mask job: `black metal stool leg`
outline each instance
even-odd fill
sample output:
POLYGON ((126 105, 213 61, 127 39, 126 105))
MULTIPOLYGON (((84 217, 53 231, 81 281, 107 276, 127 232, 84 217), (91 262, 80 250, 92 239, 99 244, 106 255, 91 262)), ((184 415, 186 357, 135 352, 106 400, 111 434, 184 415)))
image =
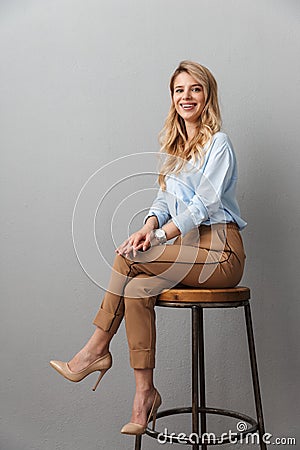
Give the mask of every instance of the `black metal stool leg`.
MULTIPOLYGON (((205 373, 205 361, 204 338, 204 327, 203 312, 203 308, 199 306, 198 311, 199 335, 199 361, 200 383, 200 408, 206 408, 205 373)), ((201 412, 201 435, 207 431, 206 416, 206 412, 201 412)), ((202 444, 202 450, 207 450, 207 444, 202 444)))
POLYGON ((263 442, 262 438, 265 432, 263 414, 261 396, 260 391, 258 371, 257 364, 255 346, 253 330, 250 305, 248 301, 244 307, 247 332, 248 343, 251 366, 252 378, 254 392, 257 420, 259 429, 260 443, 260 450, 266 450, 267 448, 266 444, 263 442))
POLYGON ((141 447, 142 435, 137 435, 135 439, 135 446, 134 450, 141 450, 141 447))
MULTIPOLYGON (((199 419, 198 415, 199 403, 199 373, 198 369, 199 347, 199 331, 198 310, 198 306, 193 306, 192 309, 192 432, 195 433, 195 443, 196 441, 196 436, 199 436, 199 419)), ((196 443, 192 445, 192 450, 198 450, 200 446, 196 443)))

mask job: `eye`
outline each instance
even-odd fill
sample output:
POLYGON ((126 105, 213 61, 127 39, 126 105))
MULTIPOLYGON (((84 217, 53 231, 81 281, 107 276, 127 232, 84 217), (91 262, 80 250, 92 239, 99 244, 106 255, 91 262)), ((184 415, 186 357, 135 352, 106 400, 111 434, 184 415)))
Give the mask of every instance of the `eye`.
POLYGON ((179 88, 177 88, 176 90, 175 88, 175 93, 179 93, 183 92, 183 89, 179 88))
POLYGON ((200 87, 195 87, 191 90, 193 90, 193 92, 201 92, 202 90, 202 88, 200 87))

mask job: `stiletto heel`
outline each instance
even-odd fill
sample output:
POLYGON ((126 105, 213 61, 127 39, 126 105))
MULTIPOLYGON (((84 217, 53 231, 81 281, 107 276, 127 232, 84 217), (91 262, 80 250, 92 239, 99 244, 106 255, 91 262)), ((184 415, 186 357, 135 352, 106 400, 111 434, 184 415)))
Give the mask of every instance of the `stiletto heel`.
POLYGON ((157 413, 157 409, 154 413, 153 411, 153 416, 152 427, 152 431, 156 430, 155 429, 156 419, 157 413))
POLYGON ((95 391, 101 380, 104 375, 109 369, 104 369, 101 371, 100 372, 99 376, 95 385, 92 389, 94 391, 95 391))
POLYGON ((151 419, 152 418, 153 419, 152 430, 154 431, 155 427, 157 412, 158 408, 160 407, 162 402, 161 397, 157 390, 156 391, 153 403, 150 409, 146 424, 145 426, 138 424, 130 422, 123 426, 121 430, 122 435, 123 434, 136 435, 140 435, 144 434, 151 419))
POLYGON ((102 378, 106 371, 110 369, 112 365, 112 357, 109 351, 107 354, 99 358, 85 368, 78 372, 74 372, 69 369, 68 363, 60 361, 50 361, 50 365, 59 373, 65 378, 73 382, 79 382, 87 376, 97 371, 100 371, 100 374, 96 383, 93 389, 95 391, 102 378))

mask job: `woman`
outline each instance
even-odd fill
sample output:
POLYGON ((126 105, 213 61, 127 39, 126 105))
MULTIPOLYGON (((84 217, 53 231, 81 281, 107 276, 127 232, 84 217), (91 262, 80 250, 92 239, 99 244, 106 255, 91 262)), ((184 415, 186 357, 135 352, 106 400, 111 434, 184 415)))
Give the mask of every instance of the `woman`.
POLYGON ((79 381, 92 372, 101 371, 95 388, 103 375, 112 366, 112 358, 109 352, 109 345, 124 316, 130 355, 130 362, 135 374, 136 390, 130 422, 120 432, 128 434, 143 434, 151 417, 155 421, 157 410, 161 403, 161 398, 153 383, 153 371, 155 364, 155 300, 160 292, 179 283, 189 286, 208 288, 233 287, 238 284, 243 274, 245 255, 240 231, 248 224, 241 218, 236 198, 237 169, 235 155, 230 141, 225 133, 220 132, 221 120, 217 95, 217 83, 208 69, 201 65, 190 61, 182 61, 171 77, 170 86, 172 102, 161 137, 161 150, 164 160, 158 179, 160 188, 141 229, 130 236, 117 249, 109 285, 100 308, 93 322, 97 327, 86 345, 67 363, 55 360, 50 363, 61 375, 72 381, 79 381), (171 245, 165 242, 176 237, 171 245))

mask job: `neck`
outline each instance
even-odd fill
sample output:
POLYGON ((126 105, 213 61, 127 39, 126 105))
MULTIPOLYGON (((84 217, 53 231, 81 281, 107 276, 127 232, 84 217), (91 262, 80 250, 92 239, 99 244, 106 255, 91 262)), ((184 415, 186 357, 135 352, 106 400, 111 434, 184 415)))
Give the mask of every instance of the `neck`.
POLYGON ((197 124, 188 122, 185 122, 185 126, 188 138, 188 142, 189 142, 195 137, 196 133, 198 127, 197 124))

